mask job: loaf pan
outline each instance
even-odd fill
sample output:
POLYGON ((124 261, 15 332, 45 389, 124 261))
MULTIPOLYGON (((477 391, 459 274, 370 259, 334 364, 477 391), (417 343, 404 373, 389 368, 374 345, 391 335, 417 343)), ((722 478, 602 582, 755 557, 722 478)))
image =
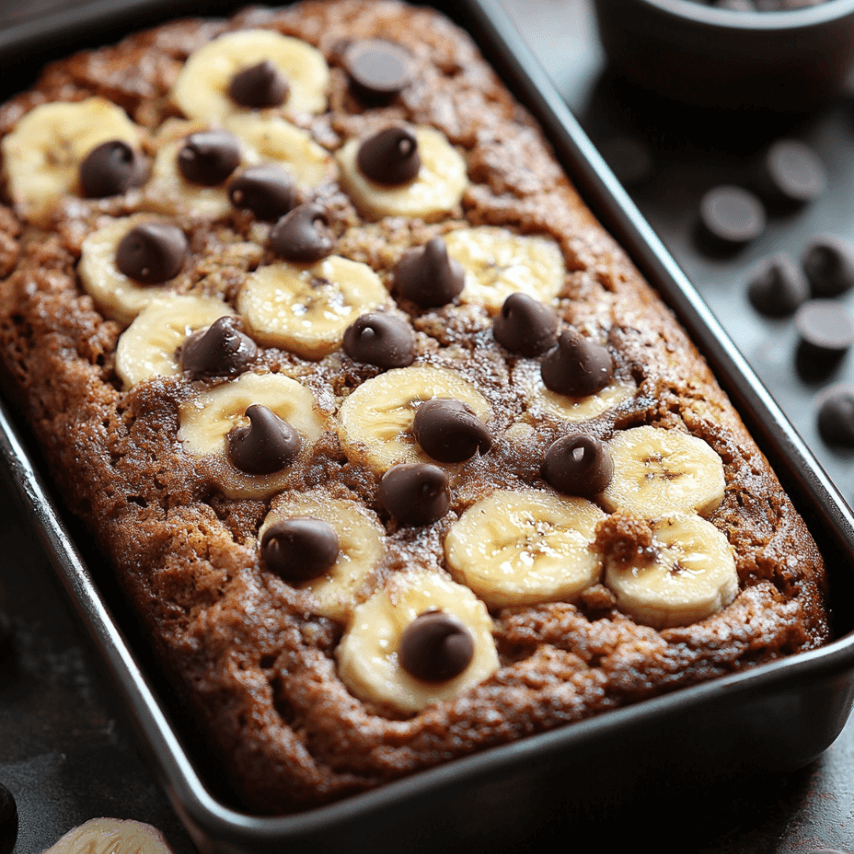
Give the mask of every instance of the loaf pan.
MULTIPOLYGON (((66 590, 106 664, 155 771, 199 851, 229 854, 394 852, 509 851, 532 847, 561 833, 569 840, 589 832, 606 832, 609 846, 649 833, 648 824, 690 814, 697 823, 716 811, 731 809, 743 792, 812 762, 833 742, 845 723, 854 700, 854 520, 835 488, 625 193, 575 121, 496 0, 466 0, 455 4, 433 4, 467 28, 509 87, 540 121, 558 156, 588 204, 678 316, 710 364, 811 529, 830 569, 834 641, 820 649, 607 713, 596 718, 468 757, 325 807, 282 818, 247 815, 221 791, 193 725, 160 675, 116 586, 74 522, 64 519, 51 499, 7 411, 0 408, 0 451, 66 590)), ((148 10, 147 24, 163 18, 165 4, 133 2, 134 20, 110 18, 108 29, 86 36, 115 38, 140 25, 142 8, 148 10)), ((71 49, 54 38, 53 50, 71 49)), ((97 4, 82 4, 83 17, 97 4)))

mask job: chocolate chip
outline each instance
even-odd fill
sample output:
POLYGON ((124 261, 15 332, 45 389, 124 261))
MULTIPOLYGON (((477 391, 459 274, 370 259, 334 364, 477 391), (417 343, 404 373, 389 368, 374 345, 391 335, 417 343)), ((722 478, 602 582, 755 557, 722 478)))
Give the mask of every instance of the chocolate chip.
POLYGON ((389 314, 377 313, 369 313, 361 316, 350 326, 346 329, 343 338, 343 349, 348 356, 355 361, 373 365, 385 369, 409 366, 414 361, 415 334, 409 323, 402 319, 389 314))
POLYGON ((793 313, 810 295, 809 283, 801 267, 787 254, 781 253, 760 262, 749 275, 748 296, 756 310, 768 316, 784 316, 793 313))
POLYGON ((637 186, 648 180, 654 172, 654 159, 653 154, 649 146, 639 138, 631 136, 617 136, 606 139, 598 146, 602 155, 620 182, 627 187, 637 186))
POLYGON ((421 614, 405 628, 400 638, 398 654, 401 667, 412 676, 422 681, 433 683, 445 682, 456 677, 466 670, 474 656, 474 640, 470 631, 457 617, 440 610, 431 610, 421 614))
POLYGON ((505 300, 500 313, 495 318, 493 324, 493 335, 495 340, 511 352, 520 355, 530 357, 541 355, 553 347, 557 340, 558 319, 553 310, 542 303, 523 293, 513 293, 505 300))
POLYGON ((180 358, 181 369, 190 373, 194 379, 207 375, 233 375, 244 371, 257 356, 257 347, 254 341, 238 329, 238 321, 235 317, 225 316, 216 320, 211 326, 193 333, 186 339, 181 349, 180 358))
POLYGON ((452 463, 462 462, 471 458, 478 453, 485 454, 491 449, 493 442, 490 432, 469 406, 457 400, 434 398, 421 404, 416 412, 413 423, 413 433, 420 447, 431 457, 439 462, 452 463))
POLYGON ((249 210, 259 219, 267 221, 275 221, 290 211, 294 206, 296 199, 296 193, 293 179, 287 171, 281 167, 273 164, 266 164, 247 168, 237 175, 229 182, 228 189, 229 199, 234 207, 249 210))
POLYGON ((185 179, 189 182, 205 186, 214 186, 224 182, 240 163, 240 144, 236 137, 222 130, 209 130, 195 133, 187 137, 179 151, 177 160, 179 169, 185 179))
POLYGON ((432 239, 423 246, 407 251, 397 263, 392 272, 393 285, 400 294, 423 308, 437 307, 450 303, 464 289, 465 275, 462 266, 454 259, 449 256, 445 242, 440 236, 432 239))
POLYGON ((351 88, 361 97, 370 100, 388 100, 401 92, 411 82, 413 73, 413 63, 411 54, 403 47, 395 43, 380 39, 362 39, 349 45, 343 57, 344 65, 349 76, 351 88))
POLYGON ((416 136, 411 130, 397 125, 380 131, 361 143, 357 155, 357 166, 364 176, 376 183, 391 186, 397 186, 411 182, 418 174, 421 163, 416 136))
POLYGON ((770 202, 779 205, 800 205, 819 197, 826 188, 826 170, 816 153, 806 144, 797 140, 783 139, 772 144, 763 156, 759 170, 758 181, 760 190, 770 202))
POLYGON ((135 226, 119 242, 116 253, 116 264, 121 273, 142 284, 159 284, 175 277, 184 265, 188 249, 188 243, 183 231, 175 225, 163 222, 150 222, 135 226))
POLYGON ((298 517, 273 523, 264 533, 261 543, 261 557, 266 568, 289 582, 308 581, 321 576, 336 563, 340 550, 339 539, 333 527, 326 522, 312 517, 298 517))
POLYGON ((132 187, 142 186, 149 176, 145 158, 123 140, 106 141, 92 149, 80 164, 80 178, 83 195, 90 198, 102 198, 122 194, 132 187))
POLYGON ((19 824, 17 805, 14 796, 6 786, 0 783, 0 854, 11 854, 15 846, 18 834, 19 824))
POLYGON ((814 296, 835 296, 850 290, 854 284, 854 248, 845 240, 834 235, 822 235, 810 242, 802 253, 801 260, 806 275, 810 282, 814 296))
POLYGON ((256 64, 241 70, 232 77, 228 90, 230 96, 238 105, 255 109, 279 106, 283 104, 289 92, 289 82, 271 60, 264 60, 256 64))
POLYGON ((246 410, 245 415, 251 421, 249 425, 233 428, 227 435, 227 457, 241 471, 256 475, 269 474, 280 470, 296 460, 302 446, 302 440, 298 432, 289 424, 265 406, 258 404, 252 404, 246 410))
POLYGON ((761 202, 754 194, 741 187, 726 185, 709 190, 703 197, 700 206, 700 221, 708 238, 727 246, 739 246, 756 238, 764 231, 766 219, 765 212, 761 202))
POLYGON ((810 300, 799 308, 795 317, 795 323, 801 337, 801 343, 817 356, 840 356, 854 343, 854 324, 844 305, 837 300, 810 300))
POLYGON ((613 359, 606 348, 586 339, 573 330, 565 329, 560 335, 557 346, 546 355, 541 364, 541 376, 546 387, 555 392, 566 395, 581 397, 597 393, 609 384, 613 375, 613 359))
POLYGON ((397 465, 387 471, 380 480, 379 497, 381 503, 399 523, 406 525, 425 525, 437 521, 447 513, 450 505, 450 492, 448 476, 444 470, 431 464, 413 463, 397 465))
POLYGON ((332 253, 335 245, 334 235, 329 227, 330 221, 325 208, 315 203, 307 203, 295 208, 277 222, 270 232, 269 241, 272 249, 288 261, 299 263, 311 263, 321 260, 332 253))
POLYGON ((589 497, 603 491, 609 484, 613 475, 613 462, 606 446, 595 438, 586 434, 570 434, 559 439, 552 444, 546 453, 542 471, 544 479, 555 488, 566 494, 589 497))
POLYGON ((829 444, 850 447, 854 447, 854 385, 841 383, 826 389, 817 401, 818 412, 817 421, 818 430, 823 440, 829 444))

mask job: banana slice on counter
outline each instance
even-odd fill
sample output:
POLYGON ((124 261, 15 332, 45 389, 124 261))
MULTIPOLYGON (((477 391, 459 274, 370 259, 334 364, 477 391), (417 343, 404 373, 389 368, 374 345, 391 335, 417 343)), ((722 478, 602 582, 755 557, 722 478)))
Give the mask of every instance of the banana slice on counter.
POLYGON ((320 359, 341 346, 345 330, 361 315, 385 305, 389 299, 388 293, 377 275, 367 265, 334 255, 308 266, 281 262, 261 267, 247 278, 238 296, 237 307, 256 340, 265 345, 287 349, 307 359, 320 359))
POLYGON ((451 528, 445 539, 445 552, 448 566, 455 578, 469 587, 492 608, 572 599, 599 580, 602 570, 602 555, 592 549, 596 526, 606 516, 598 507, 585 499, 530 490, 522 492, 499 490, 471 506, 451 528))
POLYGON ((709 522, 694 514, 686 513, 655 520, 651 524, 653 535, 652 548, 636 551, 634 560, 629 564, 606 558, 605 583, 616 594, 618 607, 633 617, 635 621, 657 629, 692 624, 715 614, 734 600, 738 592, 738 577, 732 550, 725 535, 709 522))
POLYGON ((173 854, 172 849, 161 832, 150 824, 129 820, 110 818, 93 818, 66 833, 43 854, 105 854, 173 854))
POLYGON ((12 201, 21 216, 39 225, 45 225, 55 205, 66 194, 81 194, 80 165, 89 153, 101 143, 119 140, 135 149, 139 146, 141 131, 120 107, 102 98, 93 97, 79 102, 57 102, 38 105, 20 118, 13 131, 2 139, 3 171, 12 201))
POLYGON ((284 97, 280 105, 289 112, 321 113, 326 109, 330 75, 328 66, 322 54, 306 42, 269 30, 243 30, 222 35, 195 52, 188 58, 171 91, 171 99, 188 119, 221 120, 230 115, 252 109, 248 104, 252 99, 240 98, 244 104, 232 96, 235 75, 264 63, 270 63, 279 83, 284 82, 284 97))
POLYGON ((436 573, 426 572, 400 572, 394 574, 384 587, 355 609, 350 625, 336 649, 340 677, 350 692, 365 702, 406 714, 418 712, 429 704, 451 698, 490 677, 500 667, 492 632, 492 621, 483 603, 468 589, 436 573), (419 621, 412 629, 418 618, 434 610, 443 613, 419 621), (414 675, 402 665, 404 660, 414 672, 430 677, 429 681, 414 675), (433 679, 448 673, 456 674, 445 679, 433 679))
POLYGON ((600 498, 606 509, 613 511, 619 509, 650 519, 682 512, 695 512, 707 517, 718 507, 724 497, 725 481, 722 459, 704 440, 679 430, 656 428, 647 425, 615 433, 608 447, 613 462, 614 472, 611 482, 600 498))
POLYGON ((339 436, 346 454, 354 461, 362 461, 379 473, 399 463, 436 463, 417 445, 412 429, 417 408, 422 402, 436 398, 452 399, 468 405, 481 421, 486 422, 492 413, 489 403, 468 381, 454 371, 425 365, 416 365, 409 367, 390 370, 365 382, 346 398, 339 411, 339 436))

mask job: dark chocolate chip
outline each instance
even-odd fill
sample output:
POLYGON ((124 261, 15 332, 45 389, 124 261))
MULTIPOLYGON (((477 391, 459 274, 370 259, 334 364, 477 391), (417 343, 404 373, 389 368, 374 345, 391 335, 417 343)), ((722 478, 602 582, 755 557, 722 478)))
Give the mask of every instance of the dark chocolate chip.
POLYGON ((440 610, 430 610, 419 615, 405 629, 400 638, 398 654, 401 667, 412 676, 424 682, 435 683, 445 682, 458 676, 466 670, 474 656, 474 639, 468 628, 455 616, 440 610))
POLYGON ((423 308, 437 307, 450 303, 464 289, 465 275, 462 266, 454 259, 449 256, 445 242, 440 236, 432 239, 423 246, 407 251, 394 267, 392 275, 394 286, 401 295, 423 308))
POLYGON ((854 447, 854 385, 844 383, 840 383, 825 390, 817 401, 818 412, 817 419, 818 432, 827 444, 854 447))
POLYGON ((141 186, 147 180, 148 174, 147 162, 144 157, 124 141, 112 140, 101 144, 92 149, 80 164, 80 178, 83 195, 90 198, 102 198, 122 194, 132 187, 141 186))
POLYGON ((732 246, 739 246, 756 238, 764 231, 766 219, 765 212, 761 202, 755 195, 747 190, 736 186, 726 185, 711 189, 703 196, 700 206, 700 221, 708 237, 721 244, 732 246))
POLYGON ((273 62, 268 59, 234 73, 230 82, 228 91, 231 98, 240 106, 256 109, 279 106, 284 103, 289 92, 288 81, 273 62))
POLYGON ((417 177, 421 163, 416 135, 406 127, 395 126, 383 129, 361 143, 357 155, 357 166, 364 176, 376 183, 389 186, 396 186, 408 183, 417 177))
POLYGON ((814 296, 835 296, 850 290, 854 284, 854 247, 845 240, 834 235, 822 235, 810 242, 802 253, 801 260, 806 275, 810 282, 814 296))
POLYGON ((435 398, 424 402, 418 407, 413 422, 413 433, 420 447, 431 457, 439 462, 452 463, 462 462, 471 458, 478 453, 485 454, 491 449, 493 442, 490 432, 469 406, 459 401, 451 399, 435 398))
POLYGON ((826 171, 817 154, 806 144, 797 140, 784 139, 776 142, 765 152, 760 165, 758 180, 760 190, 770 202, 780 205, 801 205, 818 197, 824 192, 826 185, 826 171))
POLYGON ((232 428, 227 437, 227 454, 230 461, 241 471, 256 475, 269 474, 280 470, 296 460, 302 446, 302 440, 299 433, 289 424, 265 406, 258 404, 251 404, 246 410, 245 414, 250 421, 249 425, 232 428))
POLYGON ((432 464, 408 463, 394 466, 381 477, 379 488, 379 498, 381 503, 399 523, 406 525, 425 525, 437 521, 447 513, 450 505, 450 492, 448 476, 444 470, 432 464))
POLYGON ((631 187, 642 184, 650 178, 654 170, 654 159, 650 147, 644 142, 636 137, 626 136, 618 136, 607 139, 599 146, 602 155, 618 179, 624 186, 631 187))
POLYGON ((175 277, 184 265, 188 249, 188 243, 183 231, 175 225, 163 222, 150 222, 135 226, 119 242, 116 253, 116 264, 121 273, 142 284, 159 284, 175 277))
POLYGON ((596 438, 586 434, 570 434, 559 439, 550 446, 546 454, 542 472, 545 480, 558 490, 566 494, 589 497, 603 491, 609 484, 613 475, 613 462, 606 446, 596 438))
POLYGON ((541 364, 541 376, 546 387, 555 392, 566 395, 580 397, 591 395, 597 393, 609 384, 613 375, 613 359, 606 348, 586 339, 573 330, 566 329, 559 335, 558 344, 544 358, 541 364))
POLYGON ((237 328, 239 322, 235 317, 225 316, 216 320, 211 326, 193 333, 186 339, 181 349, 180 358, 181 369, 190 373, 194 379, 208 375, 216 376, 237 374, 245 370, 256 359, 257 349, 255 342, 237 328))
POLYGON ((17 805, 12 792, 0 782, 0 854, 11 854, 15 846, 18 834, 19 824, 17 805))
POLYGON ((407 321, 392 315, 380 313, 369 313, 360 316, 345 332, 343 338, 343 349, 350 358, 356 361, 377 366, 384 369, 409 366, 414 361, 415 336, 414 331, 407 321))
POLYGON ((290 174, 281 167, 271 163, 247 168, 234 177, 229 183, 228 188, 229 199, 236 208, 250 210, 257 218, 267 221, 275 221, 290 211, 294 206, 296 199, 294 182, 290 174))
POLYGON ((542 303, 523 293, 512 293, 505 301, 500 312, 495 318, 493 324, 494 339, 511 352, 520 355, 530 357, 541 355, 553 347, 557 341, 558 319, 554 311, 542 303))
POLYGON ((801 267, 787 254, 781 253, 763 260, 749 275, 748 290, 749 299, 758 312, 771 316, 784 316, 793 313, 810 295, 809 283, 801 267))
POLYGON ((326 522, 312 517, 298 517, 273 523, 264 533, 261 543, 261 557, 266 568, 289 582, 308 581, 321 576, 335 564, 339 555, 339 539, 333 527, 326 522))
POLYGON ((240 164, 240 144, 236 137, 226 131, 218 130, 197 132, 187 137, 179 151, 177 161, 180 172, 187 181, 204 186, 213 186, 223 183, 240 164))
POLYGON ((351 43, 346 50, 343 60, 353 90, 361 97, 370 100, 387 100, 398 94, 411 82, 413 73, 413 63, 411 54, 403 47, 395 43, 380 39, 363 39, 351 43))
POLYGON ((818 356, 837 356, 843 354, 854 342, 854 324, 844 305, 836 300, 810 300, 803 304, 798 310, 795 316, 795 323, 801 337, 801 344, 807 346, 818 356))
POLYGON ((297 263, 313 263, 326 257, 334 251, 335 239, 329 226, 330 222, 325 208, 315 203, 308 203, 296 207, 277 222, 271 230, 269 240, 271 248, 286 260, 297 263))

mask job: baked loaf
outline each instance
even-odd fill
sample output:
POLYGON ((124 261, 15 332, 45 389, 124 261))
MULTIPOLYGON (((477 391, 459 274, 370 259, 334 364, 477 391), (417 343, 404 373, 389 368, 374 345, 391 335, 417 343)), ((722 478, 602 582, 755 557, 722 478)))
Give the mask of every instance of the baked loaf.
POLYGON ((113 565, 165 668, 198 715, 242 802, 260 812, 287 813, 320 805, 480 750, 820 645, 828 636, 823 562, 803 522, 684 331, 581 202, 533 122, 502 86, 465 34, 434 11, 366 0, 342 0, 242 12, 229 21, 179 21, 49 66, 35 87, 0 109, 6 206, 0 210, 0 344, 5 388, 26 412, 68 505, 84 519, 113 565))

